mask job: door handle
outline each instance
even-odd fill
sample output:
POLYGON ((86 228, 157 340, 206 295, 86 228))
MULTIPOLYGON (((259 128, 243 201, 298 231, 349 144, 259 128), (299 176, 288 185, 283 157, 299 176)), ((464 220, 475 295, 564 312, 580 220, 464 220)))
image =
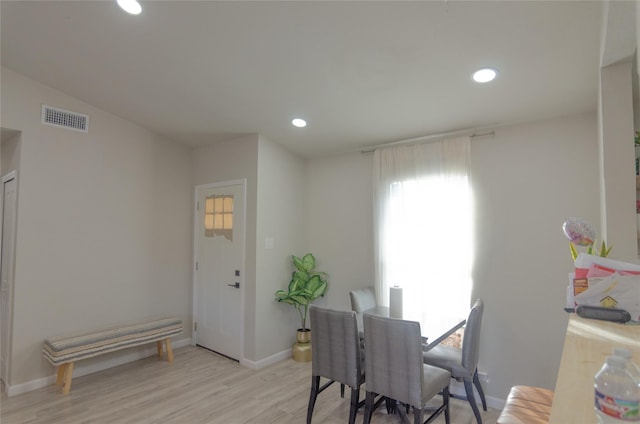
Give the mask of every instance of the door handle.
POLYGON ((235 284, 227 284, 228 286, 236 288, 240 288, 240 283, 238 282, 233 283, 235 284))

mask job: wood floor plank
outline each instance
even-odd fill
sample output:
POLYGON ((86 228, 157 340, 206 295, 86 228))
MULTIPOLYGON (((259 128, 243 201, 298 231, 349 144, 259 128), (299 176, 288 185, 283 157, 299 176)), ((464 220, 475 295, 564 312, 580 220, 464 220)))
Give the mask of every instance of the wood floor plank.
MULTIPOLYGON (((165 424, 197 424, 202 423, 239 424, 250 423, 273 424, 305 424, 311 379, 311 364, 286 360, 261 370, 254 371, 204 349, 188 346, 173 351, 175 360, 170 364, 154 356, 115 368, 73 379, 73 388, 69 395, 61 395, 59 386, 54 385, 9 398, 4 393, 0 399, 0 423, 5 424, 107 424, 165 424)), ((345 398, 340 398, 339 385, 335 384, 319 396, 314 411, 313 424, 343 424, 347 422, 349 411, 349 390, 345 394, 345 398)), ((474 424, 475 420, 467 402, 451 399, 451 424, 474 424)), ((383 407, 373 415, 372 423, 379 424, 399 423, 398 416, 389 416, 383 407)), ((495 424, 499 410, 482 411, 484 424, 495 424)), ((355 422, 362 423, 364 413, 360 409, 355 422)), ((435 423, 445 423, 442 415, 435 423)))

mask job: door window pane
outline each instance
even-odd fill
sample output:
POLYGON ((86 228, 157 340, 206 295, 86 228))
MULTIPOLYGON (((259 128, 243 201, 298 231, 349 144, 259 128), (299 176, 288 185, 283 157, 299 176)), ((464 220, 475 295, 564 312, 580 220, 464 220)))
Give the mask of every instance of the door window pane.
POLYGON ((234 202, 233 195, 212 195, 205 198, 204 218, 205 236, 210 237, 222 236, 231 241, 233 236, 233 204, 234 202))

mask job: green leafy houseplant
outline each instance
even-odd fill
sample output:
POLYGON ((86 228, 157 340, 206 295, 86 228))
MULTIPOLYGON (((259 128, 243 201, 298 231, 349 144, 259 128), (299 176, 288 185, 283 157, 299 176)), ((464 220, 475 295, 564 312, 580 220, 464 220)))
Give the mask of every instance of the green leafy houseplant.
POLYGON ((327 274, 323 272, 315 271, 315 257, 309 253, 300 258, 292 254, 293 263, 295 267, 287 290, 279 290, 275 292, 276 301, 292 305, 298 311, 301 321, 301 330, 306 330, 306 320, 309 305, 316 299, 324 295, 328 287, 327 280, 327 274))

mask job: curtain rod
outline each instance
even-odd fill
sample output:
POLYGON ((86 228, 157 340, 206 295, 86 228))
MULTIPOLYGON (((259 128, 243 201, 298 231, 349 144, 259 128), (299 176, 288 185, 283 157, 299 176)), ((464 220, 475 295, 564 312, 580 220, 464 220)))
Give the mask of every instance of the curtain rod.
POLYGON ((360 153, 372 153, 376 148, 389 147, 398 145, 414 143, 432 141, 447 137, 458 136, 469 134, 470 138, 489 136, 495 135, 495 130, 491 129, 491 131, 481 133, 477 131, 484 131, 494 127, 493 125, 488 127, 463 129, 442 133, 428 135, 407 139, 371 146, 365 147, 360 153))

